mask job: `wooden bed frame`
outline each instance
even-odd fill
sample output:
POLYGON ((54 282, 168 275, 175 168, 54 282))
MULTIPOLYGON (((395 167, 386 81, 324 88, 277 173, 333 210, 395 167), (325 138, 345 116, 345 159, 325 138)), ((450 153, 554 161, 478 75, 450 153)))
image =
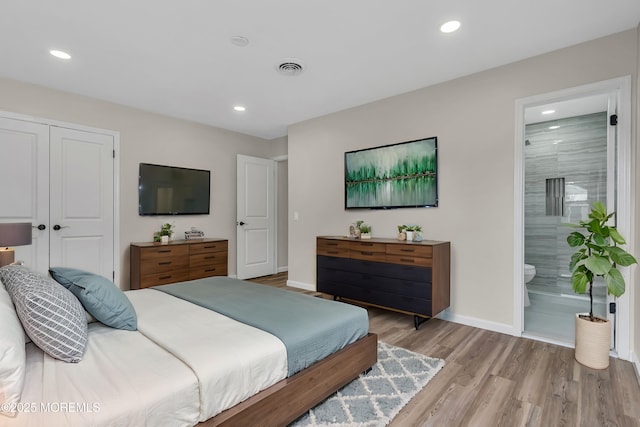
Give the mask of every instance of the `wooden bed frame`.
POLYGON ((370 333, 366 336, 302 371, 277 383, 242 402, 203 422, 198 424, 199 427, 228 426, 285 426, 292 422, 336 391, 350 382, 377 362, 377 335, 370 333))

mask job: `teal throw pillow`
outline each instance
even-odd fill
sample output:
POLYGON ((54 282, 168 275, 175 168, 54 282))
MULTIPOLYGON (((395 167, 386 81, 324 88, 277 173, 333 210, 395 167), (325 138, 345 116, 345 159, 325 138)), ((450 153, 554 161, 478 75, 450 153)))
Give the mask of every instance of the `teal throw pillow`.
POLYGON ((111 281, 99 275, 78 269, 63 267, 53 267, 48 271, 55 280, 74 294, 82 304, 86 311, 99 321, 108 326, 119 329, 128 330, 137 330, 137 317, 134 307, 124 293, 111 281))

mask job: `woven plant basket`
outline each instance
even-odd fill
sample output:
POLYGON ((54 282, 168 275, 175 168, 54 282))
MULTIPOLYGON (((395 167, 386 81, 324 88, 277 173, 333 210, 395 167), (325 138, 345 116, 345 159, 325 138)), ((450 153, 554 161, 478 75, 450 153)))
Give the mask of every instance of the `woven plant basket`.
POLYGON ((605 319, 601 322, 592 322, 588 319, 583 319, 579 317, 581 313, 576 313, 575 340, 575 359, 583 365, 595 369, 606 369, 609 365, 609 355, 611 339, 611 325, 610 321, 605 319))

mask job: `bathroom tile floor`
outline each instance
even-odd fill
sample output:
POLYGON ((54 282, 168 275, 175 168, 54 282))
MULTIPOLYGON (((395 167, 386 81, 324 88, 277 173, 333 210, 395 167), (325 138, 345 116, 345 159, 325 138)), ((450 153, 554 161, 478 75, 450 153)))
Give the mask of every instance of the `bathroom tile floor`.
MULTIPOLYGON (((573 346, 575 339, 575 313, 589 312, 589 301, 555 295, 549 295, 532 292, 529 292, 531 306, 525 307, 524 330, 525 334, 532 335, 564 343, 567 345, 573 346)), ((594 312, 599 315, 603 315, 605 311, 605 304, 598 304, 594 303, 594 312)))

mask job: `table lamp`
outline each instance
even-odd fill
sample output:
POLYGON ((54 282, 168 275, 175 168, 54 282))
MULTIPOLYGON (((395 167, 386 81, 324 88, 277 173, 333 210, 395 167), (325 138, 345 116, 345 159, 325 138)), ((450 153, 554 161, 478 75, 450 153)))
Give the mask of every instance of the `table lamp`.
POLYGON ((14 251, 10 246, 19 246, 32 244, 32 223, 0 223, 0 267, 13 263, 15 258, 14 251))

